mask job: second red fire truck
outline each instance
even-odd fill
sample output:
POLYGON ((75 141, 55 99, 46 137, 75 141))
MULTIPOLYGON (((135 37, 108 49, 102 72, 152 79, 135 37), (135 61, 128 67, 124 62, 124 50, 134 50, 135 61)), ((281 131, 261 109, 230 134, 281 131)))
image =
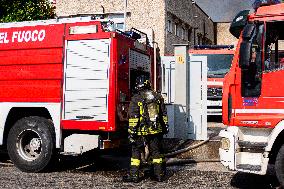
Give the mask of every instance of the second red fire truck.
POLYGON ((224 77, 230 69, 232 60, 234 54, 233 45, 198 45, 188 51, 190 55, 195 57, 202 56, 206 56, 207 60, 207 115, 211 116, 216 115, 222 115, 222 95, 223 91, 222 90, 224 77))

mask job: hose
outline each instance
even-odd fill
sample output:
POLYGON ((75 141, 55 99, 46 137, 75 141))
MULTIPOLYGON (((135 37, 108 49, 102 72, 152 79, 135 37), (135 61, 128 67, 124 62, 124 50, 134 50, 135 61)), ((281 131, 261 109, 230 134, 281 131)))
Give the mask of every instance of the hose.
POLYGON ((168 166, 172 165, 185 164, 197 163, 206 162, 220 162, 220 160, 218 159, 198 159, 200 160, 192 159, 182 159, 174 158, 170 158, 166 161, 166 165, 168 166))
POLYGON ((208 139, 201 142, 197 144, 187 147, 183 149, 178 150, 171 152, 170 152, 166 154, 163 155, 166 157, 168 157, 180 154, 198 147, 206 143, 211 139, 209 137, 208 139))
POLYGON ((178 142, 180 143, 176 144, 178 145, 174 147, 173 150, 174 151, 178 150, 179 149, 183 146, 189 141, 187 140, 182 140, 178 142))
MULTIPOLYGON (((220 162, 220 160, 218 159, 188 159, 190 158, 184 159, 174 158, 170 158, 166 161, 166 165, 168 166, 182 164, 200 163, 203 162, 220 162)), ((168 157, 180 154, 185 152, 196 148, 202 145, 203 145, 208 142, 211 138, 208 138, 208 139, 201 142, 197 144, 190 146, 187 147, 182 149, 171 152, 168 153, 163 156, 168 157)))

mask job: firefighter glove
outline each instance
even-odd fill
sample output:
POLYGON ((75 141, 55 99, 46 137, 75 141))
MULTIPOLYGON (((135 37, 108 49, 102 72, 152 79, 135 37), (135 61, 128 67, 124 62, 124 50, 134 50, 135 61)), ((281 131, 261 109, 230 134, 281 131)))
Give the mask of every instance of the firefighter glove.
POLYGON ((169 132, 168 118, 167 116, 163 116, 163 125, 162 123, 163 127, 163 133, 166 134, 169 132))
POLYGON ((129 141, 131 144, 135 142, 134 137, 132 135, 128 135, 130 136, 128 137, 129 141))
POLYGON ((169 125, 167 124, 165 124, 163 128, 163 134, 168 134, 169 132, 169 125))

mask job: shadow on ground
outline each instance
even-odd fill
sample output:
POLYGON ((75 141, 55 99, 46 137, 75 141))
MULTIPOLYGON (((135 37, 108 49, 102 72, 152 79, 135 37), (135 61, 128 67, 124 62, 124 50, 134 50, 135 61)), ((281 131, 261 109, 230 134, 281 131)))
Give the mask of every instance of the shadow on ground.
POLYGON ((233 177, 231 181, 231 186, 239 188, 250 188, 265 189, 276 188, 280 185, 279 184, 275 175, 259 175, 247 173, 237 172, 233 177))
POLYGON ((130 161, 129 157, 130 157, 128 152, 126 151, 121 151, 117 149, 117 151, 113 150, 105 151, 90 151, 78 156, 60 156, 60 160, 57 164, 57 170, 55 171, 75 171, 86 172, 107 171, 115 171, 126 170, 130 161))

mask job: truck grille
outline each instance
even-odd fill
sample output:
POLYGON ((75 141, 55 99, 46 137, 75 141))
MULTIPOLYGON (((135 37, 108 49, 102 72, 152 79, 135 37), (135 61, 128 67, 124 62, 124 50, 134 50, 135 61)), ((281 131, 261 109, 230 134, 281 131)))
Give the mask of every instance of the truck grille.
POLYGON ((222 88, 208 88, 207 91, 207 95, 208 99, 221 99, 222 97, 222 88))

